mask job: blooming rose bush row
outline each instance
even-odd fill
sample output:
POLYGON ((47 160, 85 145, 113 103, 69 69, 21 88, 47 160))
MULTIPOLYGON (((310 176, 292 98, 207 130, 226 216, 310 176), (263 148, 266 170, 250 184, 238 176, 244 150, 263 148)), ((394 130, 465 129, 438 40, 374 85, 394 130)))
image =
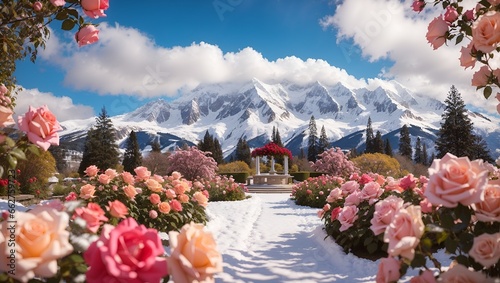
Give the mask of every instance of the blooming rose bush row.
POLYGON ((210 197, 210 202, 221 201, 237 201, 246 199, 246 193, 248 190, 244 184, 237 183, 233 178, 223 175, 218 175, 211 179, 199 179, 193 183, 193 187, 203 187, 208 193, 210 197))
POLYGON ((318 177, 310 177, 305 181, 295 184, 292 188, 291 198, 294 200, 297 205, 308 206, 318 208, 324 207, 328 195, 329 195, 331 190, 336 187, 340 184, 344 182, 343 178, 330 175, 323 175, 318 177))
POLYGON ((499 278, 500 240, 500 172, 498 168, 481 160, 470 161, 467 157, 458 157, 448 154, 441 159, 435 159, 429 170, 430 175, 428 179, 424 177, 416 178, 411 174, 398 180, 388 177, 365 174, 360 177, 355 175, 348 180, 331 189, 322 210, 317 213, 325 222, 325 230, 347 252, 359 247, 363 247, 370 252, 382 251, 381 255, 386 253, 388 257, 381 260, 376 282, 395 282, 404 275, 409 267, 420 269, 420 273, 410 282, 435 282, 439 279, 444 282, 454 282, 460 278, 466 278, 464 282, 494 282, 493 278, 499 278), (452 260, 452 266, 444 266, 432 256, 437 248, 444 248, 452 260), (437 272, 431 270, 427 262, 432 262, 437 272))

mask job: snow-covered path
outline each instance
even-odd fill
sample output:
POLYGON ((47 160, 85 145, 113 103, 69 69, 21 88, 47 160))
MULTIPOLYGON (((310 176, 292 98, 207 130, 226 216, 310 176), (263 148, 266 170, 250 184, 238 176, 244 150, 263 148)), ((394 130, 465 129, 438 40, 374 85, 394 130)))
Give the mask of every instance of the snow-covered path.
POLYGON ((325 232, 321 229, 322 223, 316 214, 317 209, 295 205, 289 198, 288 194, 253 194, 251 198, 243 201, 210 203, 207 210, 210 220, 207 227, 214 235, 220 251, 223 255, 224 265, 224 272, 217 277, 217 282, 356 282, 374 282, 377 266, 376 262, 358 258, 350 254, 346 255, 341 250, 331 239, 324 240, 325 232))

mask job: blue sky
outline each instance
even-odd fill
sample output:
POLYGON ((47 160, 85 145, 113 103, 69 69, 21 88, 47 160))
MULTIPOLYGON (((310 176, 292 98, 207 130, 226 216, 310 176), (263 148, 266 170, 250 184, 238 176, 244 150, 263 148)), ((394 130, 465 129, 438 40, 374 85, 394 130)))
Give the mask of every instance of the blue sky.
POLYGON ((161 97, 169 99, 190 90, 198 84, 248 80, 254 76, 268 83, 286 78, 302 84, 317 79, 329 85, 339 81, 348 81, 352 86, 375 87, 382 79, 395 79, 416 92, 430 95, 444 100, 451 84, 455 84, 467 102, 474 103, 480 108, 493 103, 479 100, 469 84, 472 71, 462 71, 458 62, 458 47, 451 46, 434 52, 424 39, 428 22, 440 11, 431 11, 418 15, 411 11, 411 1, 385 0, 346 0, 342 1, 316 0, 212 0, 208 1, 190 0, 150 0, 144 1, 110 0, 110 8, 106 11, 107 17, 92 21, 100 24, 100 39, 97 44, 78 48, 73 39, 73 32, 61 32, 58 21, 52 27, 54 31, 45 50, 34 65, 28 61, 19 63, 16 73, 18 83, 28 90, 26 96, 30 102, 47 103, 60 119, 85 118, 98 113, 103 105, 112 116, 130 111, 149 100, 161 97))

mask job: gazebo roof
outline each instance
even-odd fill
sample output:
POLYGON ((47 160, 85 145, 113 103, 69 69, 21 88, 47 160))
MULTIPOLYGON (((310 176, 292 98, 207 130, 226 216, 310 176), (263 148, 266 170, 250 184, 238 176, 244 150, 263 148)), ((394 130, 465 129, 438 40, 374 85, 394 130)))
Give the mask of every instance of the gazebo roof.
POLYGON ((291 160, 292 156, 292 155, 291 151, 272 142, 270 142, 264 146, 259 148, 254 149, 251 153, 252 157, 261 156, 276 156, 274 157, 281 156, 288 156, 291 160))

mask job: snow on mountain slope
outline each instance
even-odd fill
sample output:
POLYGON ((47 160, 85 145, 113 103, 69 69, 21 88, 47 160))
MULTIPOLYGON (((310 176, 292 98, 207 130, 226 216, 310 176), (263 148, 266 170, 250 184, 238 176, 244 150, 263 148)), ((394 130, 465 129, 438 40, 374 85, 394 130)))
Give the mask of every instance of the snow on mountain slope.
MULTIPOLYGON (((294 147, 307 147, 308 124, 311 116, 315 117, 319 136, 321 127, 325 127, 326 133, 332 143, 342 140, 339 144, 351 148, 361 146, 364 140, 358 135, 366 129, 368 118, 371 117, 373 130, 385 135, 401 128, 404 124, 414 127, 430 149, 434 143, 432 138, 440 125, 444 106, 443 102, 414 93, 395 81, 383 81, 374 89, 352 89, 341 83, 334 85, 325 85, 320 82, 304 85, 298 85, 285 82, 278 84, 269 84, 256 79, 242 84, 233 83, 225 84, 202 85, 171 102, 160 99, 148 103, 131 112, 112 117, 113 124, 117 128, 120 144, 124 141, 131 130, 147 133, 152 140, 161 134, 168 134, 178 138, 174 142, 183 140, 195 144, 202 139, 207 130, 219 140, 226 155, 231 153, 240 137, 244 137, 248 140, 256 139, 263 143, 266 137, 270 138, 273 126, 277 127, 285 144, 293 138, 294 147), (354 133, 358 133, 356 139, 344 139, 354 133), (355 140, 357 144, 351 144, 355 140)), ((477 132, 486 139, 494 157, 500 156, 500 119, 475 112, 469 114, 477 132)), ((85 120, 63 122, 62 138, 68 141, 84 138, 86 130, 95 122, 94 118, 85 120)), ((162 146, 172 148, 173 144, 162 144, 162 146)), ((291 148, 292 152, 298 152, 300 148, 291 148)), ((392 145, 393 149, 397 149, 397 143, 392 145)))

